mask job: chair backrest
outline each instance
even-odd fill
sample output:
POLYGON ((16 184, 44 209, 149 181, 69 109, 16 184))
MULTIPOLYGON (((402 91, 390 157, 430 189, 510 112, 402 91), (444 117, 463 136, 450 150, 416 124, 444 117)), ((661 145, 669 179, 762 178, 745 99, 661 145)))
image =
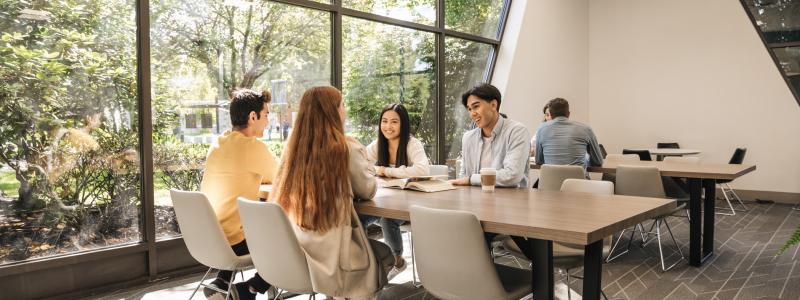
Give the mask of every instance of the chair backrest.
POLYGON ((543 190, 556 191, 560 190, 563 181, 570 178, 581 179, 586 179, 583 167, 574 165, 550 165, 546 164, 541 166, 538 189, 543 190))
POLYGON ((410 215, 416 263, 420 278, 426 290, 436 297, 443 299, 506 299, 507 295, 499 278, 488 251, 481 226, 476 216, 468 212, 433 209, 412 205, 410 209, 410 215))
POLYGON ((657 148, 662 149, 680 149, 680 147, 678 143, 674 142, 670 142, 666 143, 657 143, 657 148))
POLYGON ((651 153, 647 150, 641 150, 623 149, 622 155, 623 154, 635 154, 639 156, 641 161, 652 161, 651 153))
POLYGON ((666 156, 663 161, 666 162, 670 162, 689 163, 699 163, 700 161, 699 157, 694 156, 688 157, 666 156))
POLYGON ((729 164, 742 164, 746 154, 747 150, 746 148, 737 148, 734 153, 729 162, 729 164))
POLYGON ((654 167, 628 166, 620 165, 616 169, 616 179, 615 194, 624 195, 647 197, 665 198, 666 196, 660 174, 658 168, 654 167))
POLYGON ((429 175, 434 176, 442 176, 440 175, 448 176, 448 167, 445 165, 430 165, 429 168, 429 175))
POLYGON ((313 288, 305 255, 299 244, 291 223, 280 206, 275 203, 252 201, 240 197, 238 201, 239 210, 249 250, 254 264, 259 274, 266 281, 275 286, 290 292, 304 294, 313 293, 313 288))
POLYGON ((216 269, 231 270, 235 268, 237 258, 226 238, 208 199, 203 192, 183 191, 172 189, 170 193, 175 213, 183 239, 192 257, 202 264, 216 269))
POLYGON ((577 192, 599 194, 614 195, 614 183, 607 181, 596 180, 578 179, 566 179, 563 183, 560 190, 563 192, 577 192))
POLYGON ((609 154, 606 158, 606 160, 613 161, 640 161, 640 157, 638 155, 634 154, 609 154))
POLYGON ((604 144, 600 144, 597 146, 599 146, 601 153, 601 154, 604 159, 606 158, 608 154, 604 146, 602 145, 604 144))

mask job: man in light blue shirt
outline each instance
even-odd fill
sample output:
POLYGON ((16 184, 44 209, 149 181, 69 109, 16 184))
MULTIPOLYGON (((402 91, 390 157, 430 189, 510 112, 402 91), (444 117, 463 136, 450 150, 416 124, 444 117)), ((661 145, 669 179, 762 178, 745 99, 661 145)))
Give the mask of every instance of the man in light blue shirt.
POLYGON ((480 168, 494 168, 496 172, 496 185, 503 187, 528 188, 528 180, 530 144, 531 135, 526 127, 520 123, 507 118, 499 112, 501 101, 501 94, 497 88, 489 84, 480 84, 462 95, 462 103, 468 111, 477 128, 464 133, 462 140, 462 153, 463 162, 458 179, 450 181, 455 185, 480 185, 480 168))
POLYGON ((584 167, 591 166, 601 166, 603 162, 602 153, 595 135, 590 127, 581 123, 569 120, 569 104, 565 99, 555 98, 548 103, 548 107, 552 120, 542 124, 537 131, 536 150, 536 164, 569 165, 579 165, 584 167))

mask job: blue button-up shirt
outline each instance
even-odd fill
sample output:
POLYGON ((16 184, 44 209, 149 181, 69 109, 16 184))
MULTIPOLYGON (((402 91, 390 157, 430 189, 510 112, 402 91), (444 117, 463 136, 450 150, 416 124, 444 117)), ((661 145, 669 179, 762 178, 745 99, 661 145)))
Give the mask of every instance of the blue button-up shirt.
POLYGON ((536 148, 536 164, 543 164, 566 165, 580 165, 586 168, 587 164, 593 166, 602 166, 603 160, 597 139, 591 128, 584 124, 570 120, 562 116, 541 124, 537 131, 536 148))
MULTIPOLYGON (((497 170, 496 181, 497 186, 525 188, 529 186, 528 175, 529 170, 530 132, 523 124, 500 116, 492 131, 491 139, 493 156, 492 166, 497 170)), ((480 185, 480 169, 481 153, 484 141, 481 128, 476 128, 464 133, 462 140, 462 156, 463 162, 459 177, 470 176, 470 185, 480 185)))

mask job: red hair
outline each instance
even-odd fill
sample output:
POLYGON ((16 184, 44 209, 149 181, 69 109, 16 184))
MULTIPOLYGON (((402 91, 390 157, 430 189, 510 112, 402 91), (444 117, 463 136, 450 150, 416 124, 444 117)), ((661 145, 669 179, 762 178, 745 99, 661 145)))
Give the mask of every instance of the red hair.
POLYGON ((345 134, 343 121, 339 113, 339 108, 342 103, 342 95, 338 89, 328 86, 310 88, 303 94, 292 133, 285 148, 283 159, 271 197, 301 228, 319 232, 324 232, 345 223, 350 213, 352 198, 348 169, 349 163, 349 150, 345 134))

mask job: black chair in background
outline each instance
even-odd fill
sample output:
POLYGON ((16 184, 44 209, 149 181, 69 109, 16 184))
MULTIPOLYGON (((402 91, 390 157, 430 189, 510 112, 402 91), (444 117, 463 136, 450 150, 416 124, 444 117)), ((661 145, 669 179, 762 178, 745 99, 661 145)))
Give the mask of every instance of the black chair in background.
POLYGON ((607 152, 603 145, 601 144, 599 144, 599 146, 603 160, 604 159, 607 157, 607 152))
MULTIPOLYGON (((726 215, 735 215, 737 211, 747 211, 747 208, 741 199, 729 185, 732 180, 716 180, 716 184, 719 186, 726 201, 728 205, 728 208, 720 208, 723 209, 730 209, 730 213, 717 212, 717 214, 726 215), (731 198, 735 199, 744 208, 739 210, 733 208, 731 200, 731 198)), ((746 148, 737 148, 731 158, 728 164, 742 164, 746 154, 747 150, 746 148)))
MULTIPOLYGON (((680 147, 678 143, 674 142, 671 142, 667 143, 657 143, 657 148, 660 149, 680 149, 680 147)), ((661 155, 656 155, 656 160, 659 161, 663 161, 663 160, 665 156, 661 155)))
POLYGON ((639 150, 623 149, 622 154, 635 154, 639 156, 641 161, 652 161, 652 157, 650 152, 648 151, 650 150, 639 150))
POLYGON ((657 148, 660 149, 680 149, 680 147, 678 143, 672 142, 668 142, 670 143, 657 143, 657 148))

